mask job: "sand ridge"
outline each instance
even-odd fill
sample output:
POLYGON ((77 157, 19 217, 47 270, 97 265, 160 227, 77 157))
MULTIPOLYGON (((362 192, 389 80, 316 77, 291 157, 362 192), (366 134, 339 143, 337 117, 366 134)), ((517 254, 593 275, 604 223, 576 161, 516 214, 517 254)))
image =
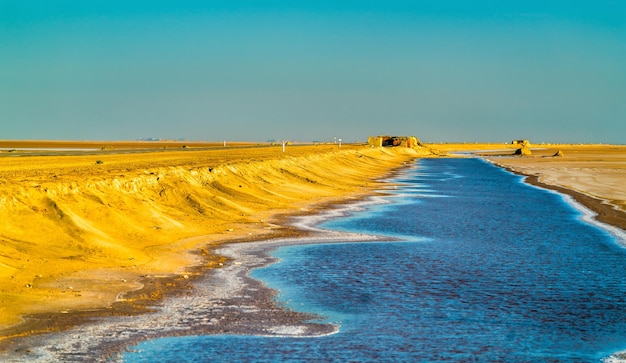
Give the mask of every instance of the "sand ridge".
POLYGON ((45 313, 67 313, 104 308, 118 301, 121 293, 141 289, 143 276, 188 276, 199 262, 218 265, 220 257, 208 258, 205 246, 245 237, 259 239, 276 234, 283 228, 272 218, 280 214, 297 212, 306 206, 370 191, 378 184, 373 180, 426 152, 409 149, 387 149, 345 145, 317 145, 313 146, 290 146, 284 154, 279 146, 250 146, 226 149, 185 149, 140 153, 114 153, 1 157, 0 165, 0 328, 4 337, 28 333, 19 327, 29 326, 29 315, 45 313))

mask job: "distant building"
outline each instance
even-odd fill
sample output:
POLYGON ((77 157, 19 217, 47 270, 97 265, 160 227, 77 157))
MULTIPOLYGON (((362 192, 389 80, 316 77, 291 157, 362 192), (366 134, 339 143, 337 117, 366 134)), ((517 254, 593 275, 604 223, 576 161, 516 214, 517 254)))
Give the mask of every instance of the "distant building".
POLYGON ((512 143, 514 145, 528 145, 530 144, 529 140, 513 140, 512 143))
POLYGON ((368 145, 375 147, 405 147, 412 148, 418 146, 421 142, 414 136, 384 136, 372 136, 368 137, 368 145))

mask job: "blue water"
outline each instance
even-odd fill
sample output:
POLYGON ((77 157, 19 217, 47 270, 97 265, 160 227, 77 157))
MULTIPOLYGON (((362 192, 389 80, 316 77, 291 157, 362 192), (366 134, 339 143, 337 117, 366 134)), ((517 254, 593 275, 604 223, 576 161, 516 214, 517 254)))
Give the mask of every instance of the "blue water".
POLYGON ((340 325, 339 333, 319 338, 277 338, 242 336, 213 336, 165 338, 145 342, 134 348, 136 352, 125 355, 125 362, 308 362, 313 361, 366 362, 597 362, 615 352, 626 348, 626 252, 609 233, 581 221, 581 213, 574 209, 559 195, 523 184, 520 178, 477 159, 423 159, 394 180, 401 183, 388 199, 391 203, 372 206, 346 217, 324 223, 325 228, 381 234, 404 239, 400 242, 326 244, 283 247, 274 253, 282 262, 252 272, 254 276, 281 291, 280 300, 293 309, 320 313, 326 320, 340 325))

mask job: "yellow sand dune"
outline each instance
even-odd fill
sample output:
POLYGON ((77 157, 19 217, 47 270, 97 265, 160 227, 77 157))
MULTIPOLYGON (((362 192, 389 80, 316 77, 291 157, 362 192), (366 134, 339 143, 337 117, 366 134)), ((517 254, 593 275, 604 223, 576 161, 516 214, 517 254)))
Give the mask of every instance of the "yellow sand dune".
POLYGON ((148 274, 183 274, 200 260, 194 252, 202 246, 252 235, 260 238, 276 231, 272 218, 281 213, 297 211, 304 207, 371 190, 376 184, 373 180, 421 154, 415 149, 387 149, 356 146, 319 145, 315 146, 290 146, 284 154, 280 147, 260 146, 210 150, 181 149, 174 151, 165 150, 142 153, 104 152, 94 154, 0 157, 0 330, 19 323, 25 314, 58 312, 107 306, 116 300, 120 292, 139 288, 137 277, 148 274))

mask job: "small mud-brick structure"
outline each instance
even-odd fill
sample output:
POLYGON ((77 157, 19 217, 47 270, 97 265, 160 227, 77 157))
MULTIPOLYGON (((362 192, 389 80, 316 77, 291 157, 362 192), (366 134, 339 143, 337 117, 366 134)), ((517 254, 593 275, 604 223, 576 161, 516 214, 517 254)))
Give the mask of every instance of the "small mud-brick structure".
POLYGON ((412 148, 418 146, 421 142, 414 136, 369 136, 368 139, 368 145, 375 147, 405 147, 412 148))

